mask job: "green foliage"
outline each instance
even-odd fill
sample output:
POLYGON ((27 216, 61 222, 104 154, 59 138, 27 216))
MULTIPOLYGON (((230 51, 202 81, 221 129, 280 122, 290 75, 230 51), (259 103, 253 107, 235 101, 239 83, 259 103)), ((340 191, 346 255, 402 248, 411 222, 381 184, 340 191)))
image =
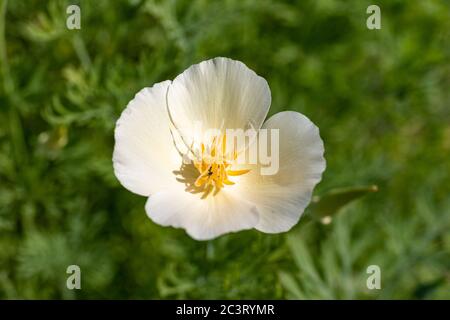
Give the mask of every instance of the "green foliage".
POLYGON ((450 298, 449 268, 450 264, 450 184, 450 128, 449 89, 450 84, 449 5, 444 1, 378 1, 382 14, 382 30, 367 30, 366 23, 368 1, 309 0, 305 1, 246 0, 210 1, 167 0, 89 1, 8 1, 0 1, 0 298, 367 298, 450 298), (123 189, 114 177, 111 160, 115 120, 135 93, 142 88, 173 77, 192 64, 219 55, 241 60, 270 82, 273 100, 270 114, 289 109, 304 113, 319 126, 326 150, 327 170, 315 193, 324 201, 312 204, 304 219, 318 211, 320 218, 341 211, 327 224, 302 221, 287 234, 267 235, 252 230, 228 235, 206 242, 191 240, 183 231, 154 224, 144 213, 145 199, 123 189), (65 286, 67 265, 78 264, 82 271, 82 290, 69 291, 65 286), (68 30, 65 25, 67 5, 80 3, 82 17, 81 30, 68 30), (382 290, 366 289, 367 265, 380 265, 382 274, 382 290), (376 184, 380 190, 343 207, 365 191, 336 192, 335 188, 376 184))
POLYGON ((354 187, 340 188, 332 190, 327 193, 323 196, 315 196, 312 200, 310 205, 308 209, 308 215, 304 219, 308 217, 326 224, 331 223, 333 215, 337 213, 343 207, 353 201, 363 196, 368 193, 378 191, 378 186, 364 186, 362 187, 354 187))

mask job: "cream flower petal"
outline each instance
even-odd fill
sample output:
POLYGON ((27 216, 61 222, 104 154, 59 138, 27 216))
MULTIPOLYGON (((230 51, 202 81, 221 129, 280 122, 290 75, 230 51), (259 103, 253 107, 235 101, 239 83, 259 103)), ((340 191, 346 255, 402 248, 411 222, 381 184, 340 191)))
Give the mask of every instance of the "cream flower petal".
POLYGON ((229 190, 221 190, 217 195, 209 197, 205 199, 200 199, 201 195, 189 193, 177 187, 159 192, 149 197, 145 206, 147 214, 153 221, 161 225, 182 228, 193 238, 197 240, 210 240, 226 233, 254 228, 258 222, 258 215, 253 204, 247 201, 236 194, 229 190))
POLYGON ((270 89, 266 80, 258 75, 241 62, 222 57, 204 61, 190 67, 174 79, 168 91, 168 105, 173 122, 183 135, 188 137, 192 140, 199 140, 198 133, 203 134, 196 126, 200 125, 203 130, 212 129, 247 129, 252 127, 257 130, 261 127, 270 107, 271 97, 270 89))
POLYGON ((145 88, 138 92, 133 100, 129 102, 116 124, 115 135, 115 145, 113 155, 113 162, 115 174, 123 186, 129 190, 140 195, 147 196, 177 182, 172 171, 180 167, 181 159, 174 146, 169 127, 169 120, 166 108, 166 95, 170 80, 155 84, 152 88, 145 88))
POLYGON ((274 175, 261 175, 258 167, 242 177, 237 184, 247 199, 255 204, 259 213, 259 222, 255 228, 265 233, 275 233, 287 231, 297 223, 304 210, 310 201, 313 189, 320 180, 326 165, 324 157, 324 146, 319 134, 319 129, 305 116, 297 112, 285 111, 274 115, 263 125, 263 129, 279 129, 279 171, 274 175))

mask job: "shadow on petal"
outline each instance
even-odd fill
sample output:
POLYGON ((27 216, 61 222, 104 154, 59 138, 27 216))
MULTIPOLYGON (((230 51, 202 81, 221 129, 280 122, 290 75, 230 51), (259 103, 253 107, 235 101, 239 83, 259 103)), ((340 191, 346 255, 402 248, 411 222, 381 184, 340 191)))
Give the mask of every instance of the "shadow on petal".
POLYGON ((214 193, 213 190, 214 189, 213 185, 208 185, 207 187, 203 186, 196 186, 195 183, 199 175, 199 172, 195 166, 191 163, 183 163, 179 170, 172 171, 175 176, 177 181, 186 185, 185 191, 194 194, 198 194, 203 193, 200 199, 205 199, 212 193, 213 196, 217 194, 217 189, 214 193))

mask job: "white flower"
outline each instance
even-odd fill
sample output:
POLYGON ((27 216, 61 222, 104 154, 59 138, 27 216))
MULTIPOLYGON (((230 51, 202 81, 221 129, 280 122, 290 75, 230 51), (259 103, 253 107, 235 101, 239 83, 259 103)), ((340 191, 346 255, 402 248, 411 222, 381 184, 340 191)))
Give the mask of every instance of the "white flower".
POLYGON ((267 82, 242 63, 226 58, 214 58, 190 67, 172 81, 165 81, 141 90, 128 105, 116 123, 113 160, 115 174, 123 186, 132 192, 148 197, 145 207, 148 216, 155 222, 162 225, 184 228, 191 237, 201 240, 212 239, 225 233, 254 228, 265 233, 277 233, 287 231, 297 223, 310 200, 314 186, 321 180, 322 173, 325 169, 324 148, 318 129, 308 118, 297 112, 287 111, 276 114, 264 122, 271 103, 271 94, 267 82), (225 144, 223 135, 204 142, 195 127, 199 122, 205 130, 210 128, 257 129, 279 129, 279 171, 272 175, 262 175, 259 169, 260 164, 239 165, 232 162, 236 159, 236 151, 226 152, 222 162, 210 160, 225 144), (194 161, 190 165, 183 161, 183 155, 190 154, 194 161))

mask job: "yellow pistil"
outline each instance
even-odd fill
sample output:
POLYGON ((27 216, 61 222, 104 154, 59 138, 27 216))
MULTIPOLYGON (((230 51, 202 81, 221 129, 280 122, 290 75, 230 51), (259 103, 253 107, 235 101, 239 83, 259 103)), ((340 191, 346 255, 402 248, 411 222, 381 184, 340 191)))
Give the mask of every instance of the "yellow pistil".
MULTIPOLYGON (((205 191, 212 186, 215 190, 214 195, 225 185, 232 185, 235 183, 229 180, 228 176, 236 176, 243 175, 251 170, 230 170, 231 163, 226 159, 226 135, 223 135, 222 139, 218 139, 214 138, 211 145, 210 150, 206 150, 205 145, 201 143, 201 152, 200 159, 193 162, 200 174, 194 183, 196 187, 203 187, 205 191), (222 140, 220 144, 219 140, 222 140)), ((236 159, 238 153, 233 152, 232 160, 236 159)))

